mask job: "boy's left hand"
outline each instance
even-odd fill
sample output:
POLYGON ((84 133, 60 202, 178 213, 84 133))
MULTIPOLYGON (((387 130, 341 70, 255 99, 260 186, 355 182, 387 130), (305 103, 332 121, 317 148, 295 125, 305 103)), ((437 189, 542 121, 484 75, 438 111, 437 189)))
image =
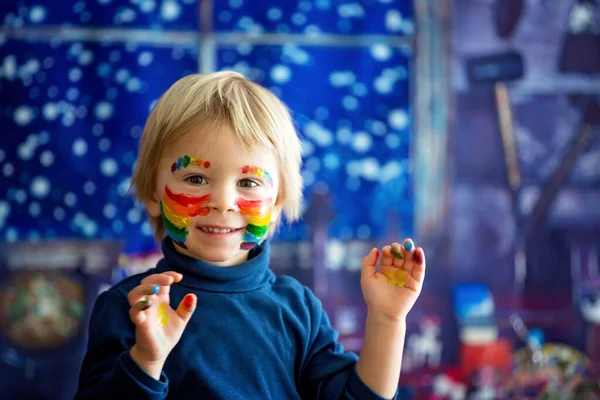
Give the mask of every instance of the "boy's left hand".
POLYGON ((424 279, 426 262, 423 248, 416 248, 411 239, 406 239, 403 246, 397 243, 383 247, 381 257, 380 266, 377 270, 377 263, 379 256, 379 250, 375 247, 363 260, 361 278, 361 286, 369 313, 374 313, 391 321, 404 321, 408 313, 413 306, 421 291, 424 279))

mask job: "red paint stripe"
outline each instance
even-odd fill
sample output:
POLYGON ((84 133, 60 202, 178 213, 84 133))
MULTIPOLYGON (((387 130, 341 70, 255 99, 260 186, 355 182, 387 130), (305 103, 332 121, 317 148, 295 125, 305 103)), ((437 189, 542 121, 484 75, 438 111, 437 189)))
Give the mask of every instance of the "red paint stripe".
POLYGON ((236 200, 236 204, 241 208, 258 208, 266 206, 271 205, 273 201, 274 200, 270 198, 262 200, 248 200, 240 198, 236 200))
POLYGON ((167 196, 179 204, 187 207, 200 205, 209 201, 211 197, 211 193, 203 196, 193 196, 181 194, 176 194, 172 193, 168 186, 165 186, 165 192, 167 196))

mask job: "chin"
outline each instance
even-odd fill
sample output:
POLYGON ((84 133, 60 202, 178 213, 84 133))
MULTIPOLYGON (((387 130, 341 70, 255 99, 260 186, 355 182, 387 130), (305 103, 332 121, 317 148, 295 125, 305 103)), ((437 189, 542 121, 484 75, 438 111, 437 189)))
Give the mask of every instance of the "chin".
POLYGON ((193 256, 206 262, 213 264, 225 266, 229 266, 238 264, 246 260, 249 253, 239 250, 239 244, 237 249, 222 249, 214 248, 209 251, 196 251, 196 249, 188 249, 193 256))

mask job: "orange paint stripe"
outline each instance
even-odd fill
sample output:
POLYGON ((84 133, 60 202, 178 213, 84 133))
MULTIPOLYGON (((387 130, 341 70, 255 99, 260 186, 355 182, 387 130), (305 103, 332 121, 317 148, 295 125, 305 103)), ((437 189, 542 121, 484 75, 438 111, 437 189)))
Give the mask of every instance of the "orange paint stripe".
POLYGON ((188 207, 183 206, 177 203, 171 198, 167 196, 163 196, 163 203, 174 213, 180 216, 188 216, 190 211, 188 207))
POLYGON ((254 208, 252 209, 240 209, 241 214, 244 215, 257 216, 264 215, 270 212, 270 208, 268 209, 254 208))

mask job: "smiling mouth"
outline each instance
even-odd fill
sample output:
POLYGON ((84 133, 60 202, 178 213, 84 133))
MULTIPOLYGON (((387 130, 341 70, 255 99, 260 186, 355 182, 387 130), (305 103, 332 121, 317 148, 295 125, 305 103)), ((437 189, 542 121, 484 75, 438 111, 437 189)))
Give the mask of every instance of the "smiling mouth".
POLYGON ((243 228, 222 227, 214 226, 201 226, 196 229, 198 229, 206 233, 221 234, 226 234, 236 232, 242 230, 243 228))

